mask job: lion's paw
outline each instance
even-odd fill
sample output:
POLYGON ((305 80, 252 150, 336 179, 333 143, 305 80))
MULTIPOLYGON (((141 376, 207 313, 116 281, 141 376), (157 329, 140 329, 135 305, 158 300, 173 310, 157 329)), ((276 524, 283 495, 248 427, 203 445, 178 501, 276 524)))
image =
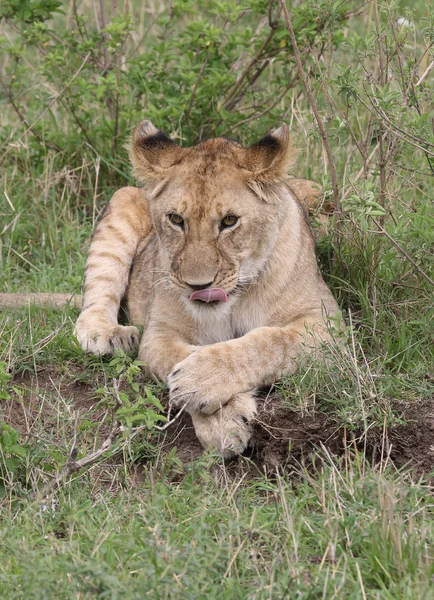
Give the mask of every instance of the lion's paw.
POLYGON ((86 352, 98 355, 113 355, 119 349, 127 352, 132 350, 138 345, 140 336, 137 328, 133 326, 125 326, 114 324, 86 327, 81 323, 79 319, 76 325, 76 336, 82 349, 86 352))
POLYGON ((215 413, 211 415, 205 415, 198 413, 191 413, 193 423, 197 437, 202 445, 205 449, 212 448, 221 453, 224 458, 230 458, 243 452, 247 446, 252 434, 252 423, 257 412, 256 401, 252 394, 248 393, 243 393, 235 396, 215 413))
POLYGON ((170 403, 177 408, 185 407, 189 413, 199 413, 210 415, 216 412, 241 390, 235 385, 232 377, 228 377, 225 368, 225 363, 216 356, 214 347, 202 347, 189 355, 187 358, 176 364, 168 378, 168 382, 170 390, 170 403))

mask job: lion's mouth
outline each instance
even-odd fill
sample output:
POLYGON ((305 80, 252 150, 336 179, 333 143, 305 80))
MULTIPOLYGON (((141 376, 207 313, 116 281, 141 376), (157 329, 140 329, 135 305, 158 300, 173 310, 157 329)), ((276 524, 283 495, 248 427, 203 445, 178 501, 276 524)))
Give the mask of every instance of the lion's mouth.
POLYGON ((227 302, 227 292, 220 288, 211 288, 209 289, 199 290, 194 292, 189 298, 189 300, 194 301, 196 300, 208 303, 215 302, 227 302))

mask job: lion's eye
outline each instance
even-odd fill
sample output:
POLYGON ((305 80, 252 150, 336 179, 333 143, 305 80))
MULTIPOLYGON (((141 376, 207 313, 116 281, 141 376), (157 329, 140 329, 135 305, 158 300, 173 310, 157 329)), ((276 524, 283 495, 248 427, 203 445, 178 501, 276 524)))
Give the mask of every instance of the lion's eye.
POLYGON ((235 215, 229 214, 222 219, 221 224, 221 228, 227 228, 232 227, 237 223, 239 219, 235 215))
POLYGON ((170 222, 175 225, 179 227, 183 228, 184 224, 184 220, 179 214, 175 213, 172 213, 167 215, 170 222))

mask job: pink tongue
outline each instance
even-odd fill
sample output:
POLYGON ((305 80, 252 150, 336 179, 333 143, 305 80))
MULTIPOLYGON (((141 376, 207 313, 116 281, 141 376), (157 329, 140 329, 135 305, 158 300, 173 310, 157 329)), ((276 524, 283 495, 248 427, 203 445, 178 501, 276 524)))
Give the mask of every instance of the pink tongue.
POLYGON ((200 300, 206 302, 211 302, 215 301, 226 302, 227 300, 227 293, 223 289, 219 288, 211 288, 213 289, 208 289, 196 291, 190 296, 189 300, 200 300))

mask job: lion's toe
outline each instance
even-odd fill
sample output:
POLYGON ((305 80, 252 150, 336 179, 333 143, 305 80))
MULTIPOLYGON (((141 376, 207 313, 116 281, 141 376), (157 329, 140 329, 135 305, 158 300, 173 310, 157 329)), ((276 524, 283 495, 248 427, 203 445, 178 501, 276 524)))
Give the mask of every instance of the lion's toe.
POLYGON ((110 326, 104 325, 105 326, 88 328, 76 327, 76 335, 82 349, 86 352, 97 355, 114 355, 118 349, 127 352, 137 348, 139 341, 139 332, 137 328, 133 326, 111 325, 110 326))

